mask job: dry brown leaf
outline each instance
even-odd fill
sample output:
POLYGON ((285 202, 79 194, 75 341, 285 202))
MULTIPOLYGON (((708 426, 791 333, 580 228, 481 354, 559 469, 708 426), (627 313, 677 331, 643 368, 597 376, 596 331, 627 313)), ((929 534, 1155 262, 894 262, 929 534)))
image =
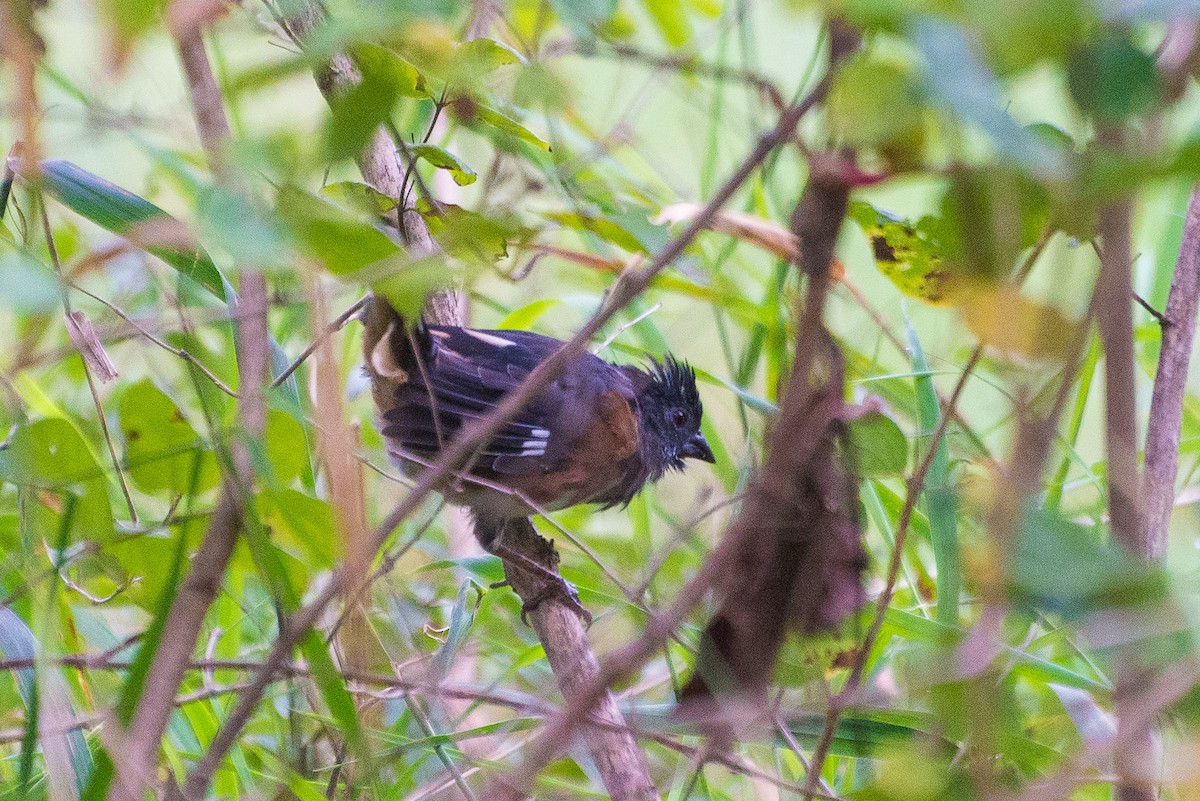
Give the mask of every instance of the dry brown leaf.
POLYGON ((68 334, 85 363, 103 384, 118 378, 118 372, 106 352, 91 322, 82 311, 74 311, 64 317, 68 334))
MULTIPOLYGON (((780 224, 741 212, 719 210, 708 225, 709 230, 728 235, 771 253, 781 259, 795 263, 799 256, 799 240, 795 233, 780 224)), ((653 221, 658 224, 685 222, 695 219, 707 206, 691 202, 681 202, 665 206, 653 221)), ((844 266, 836 258, 831 267, 831 280, 840 280, 845 273, 844 266)))

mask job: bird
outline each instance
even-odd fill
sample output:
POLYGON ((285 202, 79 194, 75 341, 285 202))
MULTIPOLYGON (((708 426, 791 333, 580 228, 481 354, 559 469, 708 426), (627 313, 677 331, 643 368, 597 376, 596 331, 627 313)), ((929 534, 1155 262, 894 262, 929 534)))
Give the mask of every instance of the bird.
MULTIPOLYGON (((569 361, 558 375, 481 446, 462 474, 447 479, 440 488, 447 500, 471 510, 477 538, 486 550, 493 551, 506 522, 539 512, 559 510, 579 504, 596 504, 603 508, 627 505, 647 483, 655 482, 671 470, 683 470, 687 459, 715 463, 713 452, 701 431, 703 411, 693 367, 669 354, 642 367, 613 364, 585 351, 569 361)), ((373 299, 365 314, 364 359, 378 410, 382 435, 390 457, 411 475, 432 462, 469 422, 487 415, 542 362, 566 345, 562 340, 523 330, 488 330, 408 321, 379 296, 373 299)))

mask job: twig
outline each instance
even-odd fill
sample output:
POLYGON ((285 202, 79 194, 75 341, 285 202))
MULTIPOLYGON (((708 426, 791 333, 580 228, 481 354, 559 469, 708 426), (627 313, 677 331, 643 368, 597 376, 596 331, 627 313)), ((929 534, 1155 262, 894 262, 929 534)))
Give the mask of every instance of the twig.
POLYGON ((279 376, 272 382, 271 387, 276 388, 283 384, 301 365, 305 361, 314 353, 324 340, 340 329, 361 310, 368 302, 370 296, 364 296, 331 322, 279 376))
POLYGON ((195 355, 184 349, 172 346, 149 331, 113 303, 93 293, 73 282, 69 282, 69 286, 103 305, 119 317, 152 343, 184 360, 198 369, 220 390, 231 397, 238 398, 238 394, 207 368, 195 355))
POLYGON ((706 63, 691 55, 669 56, 651 54, 634 47, 614 42, 606 43, 604 50, 597 50, 592 46, 576 48, 578 53, 585 56, 596 55, 612 55, 622 59, 643 63, 658 69, 674 71, 684 75, 699 75, 720 81, 729 80, 740 82, 752 87, 766 98, 772 107, 781 111, 787 108, 787 102, 774 82, 765 76, 749 70, 734 69, 706 63))
MULTIPOLYGON (((109 794, 110 801, 141 799, 145 777, 154 777, 160 743, 173 708, 173 702, 188 667, 207 612, 217 595, 243 521, 243 505, 250 496, 254 473, 247 442, 236 438, 231 444, 231 473, 226 477, 217 509, 168 614, 166 625, 127 731, 124 758, 116 761, 116 772, 109 794)), ((268 299, 263 273, 248 269, 241 274, 239 311, 246 316, 236 330, 239 374, 239 417, 248 438, 262 437, 266 414, 263 391, 269 372, 268 299)), ((199 135, 210 167, 219 182, 235 186, 239 181, 224 169, 222 150, 230 135, 221 97, 198 29, 191 29, 177 41, 181 64, 189 87, 199 135)))
POLYGON ((1165 327, 1169 325, 1167 317, 1156 309, 1139 294, 1136 291, 1132 293, 1132 299, 1148 313, 1160 326, 1165 327))
POLYGON ((1144 508, 1142 539, 1148 558, 1160 558, 1165 555, 1175 486, 1188 367, 1193 347, 1200 294, 1200 189, 1194 189, 1190 199, 1178 258, 1163 317, 1161 349, 1153 388, 1146 439, 1142 489, 1144 508))
MULTIPOLYGON (((83 369, 100 427, 132 522, 135 526, 139 521, 128 486, 111 434, 88 359, 83 352, 79 350, 83 369)), ((72 311, 66 283, 57 251, 44 202, 39 198, 38 205, 47 248, 54 270, 63 286, 62 295, 65 314, 70 318, 72 311)))

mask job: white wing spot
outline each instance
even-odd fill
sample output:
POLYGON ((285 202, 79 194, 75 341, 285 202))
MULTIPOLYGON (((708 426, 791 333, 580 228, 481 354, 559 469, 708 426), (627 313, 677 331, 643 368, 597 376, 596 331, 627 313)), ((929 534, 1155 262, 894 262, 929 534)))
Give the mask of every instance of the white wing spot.
POLYGON ((548 439, 551 433, 547 430, 542 428, 536 428, 532 430, 531 435, 534 437, 542 439, 548 439))
POLYGON ((462 332, 479 340, 497 347, 508 347, 515 346, 516 343, 498 336, 467 328, 463 328, 462 332))

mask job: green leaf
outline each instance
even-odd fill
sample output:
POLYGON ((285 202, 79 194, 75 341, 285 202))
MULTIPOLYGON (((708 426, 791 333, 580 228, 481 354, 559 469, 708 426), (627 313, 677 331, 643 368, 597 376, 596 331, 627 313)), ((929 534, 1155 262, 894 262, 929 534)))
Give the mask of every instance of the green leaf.
POLYGON ((62 288, 53 272, 24 248, 0 249, 0 283, 0 303, 18 313, 29 314, 41 314, 56 311, 62 302, 62 288))
POLYGON ((490 264, 508 254, 508 241, 523 236, 523 230, 515 219, 498 216, 488 216, 451 204, 440 203, 434 208, 423 198, 418 200, 416 207, 426 220, 431 233, 446 252, 463 260, 490 264))
POLYGON ((470 602, 476 586, 472 581, 466 581, 460 587, 451 613, 450 624, 445 635, 445 639, 434 658, 432 667, 434 681, 439 682, 445 679, 453 665, 458 651, 462 645, 474 621, 474 608, 470 602))
POLYGON ((690 38, 692 34, 686 11, 687 5, 677 0, 642 0, 643 5, 668 44, 674 47, 680 46, 690 38))
POLYGON ((309 665, 314 680, 339 727, 340 732, 346 739, 351 750, 356 752, 361 742, 361 736, 356 707, 343 682, 342 675, 334 664, 324 639, 317 631, 310 630, 300 643, 300 650, 309 665))
POLYGON ((908 463, 908 442, 902 430, 891 418, 881 412, 873 412, 851 421, 849 425, 849 441, 854 453, 853 463, 857 473, 864 478, 875 478, 902 475, 908 463))
POLYGON ((541 318, 545 313, 561 304, 559 299, 539 299, 512 311, 499 322, 496 327, 500 329, 510 329, 529 330, 537 320, 541 318))
POLYGON ((1041 176, 1058 176, 1065 172, 1066 161, 1061 152, 1050 147, 1014 121, 1008 112, 1002 88, 996 76, 984 62, 965 30, 931 16, 917 19, 911 32, 914 43, 924 56, 928 67, 926 77, 933 92, 946 107, 965 122, 973 123, 988 134, 997 152, 1021 167, 1041 176))
POLYGON ((413 157, 423 159, 434 166, 448 171, 456 184, 462 186, 469 185, 475 182, 477 178, 476 173, 456 156, 441 148, 430 144, 419 144, 406 147, 413 157))
POLYGON ((617 0, 552 0, 551 4, 559 17, 575 36, 581 39, 589 39, 594 37, 597 30, 607 25, 617 10, 618 4, 617 0))
POLYGON ((871 245, 877 268, 905 294, 932 304, 947 302, 956 289, 955 277, 942 258, 944 234, 941 220, 927 216, 912 224, 862 202, 853 202, 847 215, 861 226, 871 245))
POLYGON ((532 145, 544 151, 550 152, 549 144, 530 131, 514 119, 499 111, 467 98, 460 98, 449 105, 450 110, 460 122, 469 127, 478 128, 481 124, 518 140, 532 145))
POLYGON ((382 216, 394 210, 398 204, 397 200, 364 183, 346 181, 329 184, 321 188, 321 195, 329 198, 351 211, 364 215, 382 216))
POLYGON ((1157 65, 1154 57, 1138 48, 1125 37, 1104 36, 1076 52, 1068 66, 1068 84, 1072 97, 1083 111, 1092 115, 1100 122, 1114 122, 1126 117, 1146 114, 1155 106, 1160 94, 1157 65))
POLYGON ((338 555, 336 533, 338 529, 333 508, 328 502, 289 488, 263 489, 259 497, 259 508, 264 522, 272 530, 272 541, 281 549, 302 563, 319 571, 335 567, 338 555))
MULTIPOLYGON (((66 161, 50 161, 42 163, 42 184, 46 191, 70 209, 103 228, 118 235, 135 237, 139 227, 168 226, 173 234, 185 230, 180 222, 152 203, 66 161)), ((216 297, 227 301, 226 281, 208 255, 199 245, 191 246, 150 245, 145 249, 183 274, 203 286, 216 297)))
MULTIPOLYGON (((72 537, 86 539, 105 539, 113 533, 113 522, 105 475, 88 445, 79 432, 67 419, 49 418, 21 426, 12 436, 7 448, 0 450, 0 479, 17 485, 71 493, 79 499, 72 524, 72 537)), ((58 512, 40 503, 30 506, 30 514, 38 518, 33 524, 40 530, 54 530, 58 512)))
POLYGON ((273 409, 268 412, 264 437, 267 458, 272 468, 274 480, 283 486, 301 474, 308 462, 308 441, 303 426, 295 419, 285 412, 273 409))
POLYGON ((543 216, 575 231, 586 231, 627 251, 644 253, 648 252, 642 242, 624 227, 611 219, 573 211, 571 212, 544 212, 543 216))
POLYGON ((519 53, 508 46, 494 40, 485 38, 479 38, 462 43, 455 48, 453 59, 455 63, 453 69, 455 78, 469 77, 477 79, 501 67, 522 63, 526 61, 519 53))
POLYGON ((802 687, 825 676, 839 660, 854 652, 856 643, 854 639, 830 634, 819 634, 808 636, 793 635, 786 638, 777 658, 773 681, 783 687, 802 687))
POLYGON ((914 373, 914 387, 917 399, 919 429, 917 459, 930 458, 930 464, 921 493, 921 502, 930 526, 930 535, 937 571, 937 598, 936 617, 939 623, 954 626, 959 622, 959 603, 962 581, 957 525, 958 502, 949 474, 949 450, 945 434, 934 445, 933 457, 927 457, 929 441, 941 425, 942 412, 923 349, 914 327, 906 318, 906 332, 914 373))
POLYGON ((1086 528, 1047 511, 1027 510, 1021 521, 1017 554, 1011 577, 1011 597, 1026 606, 1060 613, 1075 618, 1100 609, 1139 604, 1165 598, 1168 592, 1167 577, 1161 568, 1138 559, 1111 542, 1103 539, 1098 531, 1086 528))
POLYGON ((859 146, 876 146, 898 141, 919 144, 922 131, 922 92, 910 71, 900 64, 859 53, 838 70, 831 86, 826 106, 832 128, 848 144, 859 146))
POLYGON ((392 50, 372 44, 360 42, 349 48, 356 64, 366 79, 369 75, 371 80, 385 83, 399 96, 414 98, 427 98, 431 96, 425 80, 416 67, 392 50))
POLYGON ((207 491, 219 484, 220 474, 215 456, 172 400, 147 378, 130 386, 123 395, 119 409, 120 424, 126 443, 126 456, 129 477, 138 488, 147 493, 165 492, 173 496, 207 491))
POLYGON ((348 276, 380 260, 402 254, 403 250, 384 233, 369 223, 326 201, 295 188, 285 188, 279 191, 277 206, 280 215, 288 225, 298 245, 312 257, 321 262, 328 271, 337 276, 348 276))
POLYGON ((428 97, 428 91, 423 78, 415 67, 390 50, 369 43, 358 43, 349 48, 351 56, 358 67, 362 77, 360 82, 331 101, 332 117, 326 130, 325 141, 328 158, 335 160, 352 156, 360 152, 378 127, 387 120, 400 97, 428 97))
POLYGON ((1096 24, 1095 11, 1097 4, 1082 0, 1009 0, 999 3, 988 0, 968 0, 962 5, 973 31, 983 42, 992 63, 1004 75, 1015 75, 1041 64, 1058 64, 1064 62, 1078 43, 1082 31, 1086 31, 1096 24))
POLYGON ((113 40, 112 44, 119 59, 127 57, 131 48, 139 39, 161 21, 162 8, 166 5, 164 0, 102 0, 100 19, 110 30, 113 40))

